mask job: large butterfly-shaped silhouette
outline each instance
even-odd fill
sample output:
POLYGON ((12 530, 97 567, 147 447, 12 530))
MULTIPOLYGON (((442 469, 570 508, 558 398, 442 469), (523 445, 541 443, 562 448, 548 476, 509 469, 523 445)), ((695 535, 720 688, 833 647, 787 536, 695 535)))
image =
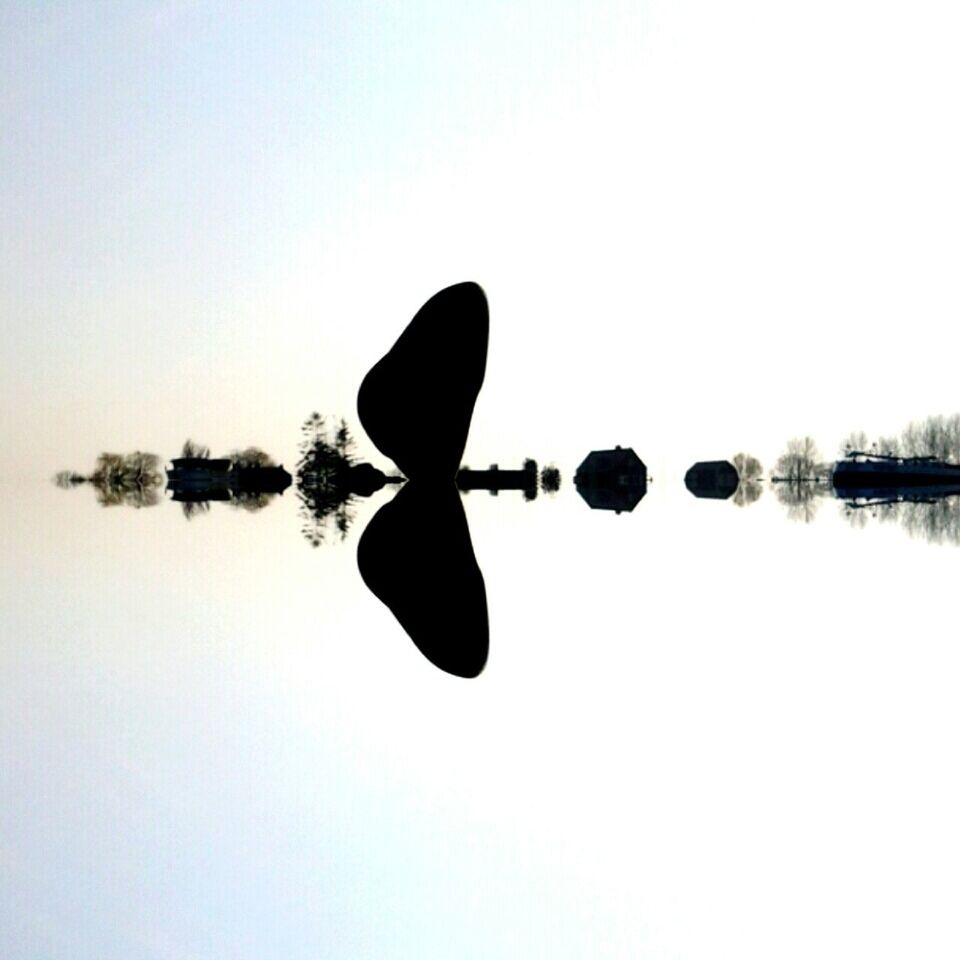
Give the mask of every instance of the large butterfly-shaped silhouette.
POLYGON ((358 393, 358 412, 362 425, 378 449, 397 464, 408 481, 394 499, 379 510, 365 529, 358 547, 358 567, 367 586, 389 608, 423 654, 438 668, 466 679, 478 676, 486 662, 490 643, 484 580, 474 554, 465 514, 455 483, 475 404, 485 373, 490 318, 485 295, 478 285, 468 281, 441 290, 423 305, 386 355, 366 374, 358 393))

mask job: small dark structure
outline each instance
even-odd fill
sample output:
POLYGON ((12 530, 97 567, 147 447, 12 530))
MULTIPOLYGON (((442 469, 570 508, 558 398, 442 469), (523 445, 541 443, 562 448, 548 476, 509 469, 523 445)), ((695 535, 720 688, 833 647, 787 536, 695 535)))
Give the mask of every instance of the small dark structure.
POLYGON ((632 448, 622 448, 618 446, 612 450, 592 451, 579 466, 574 477, 574 483, 580 495, 592 509, 613 510, 618 513, 632 511, 647 492, 647 468, 632 448))
POLYGON ((487 470, 472 470, 468 467, 464 467, 459 470, 456 477, 456 487, 463 492, 474 490, 488 490, 492 495, 496 495, 502 490, 522 490, 526 500, 534 500, 538 492, 538 473, 536 461, 527 460, 522 470, 501 470, 495 463, 487 470))
POLYGON ((726 500, 735 494, 739 483, 739 475, 733 464, 724 460, 719 461, 704 461, 695 463, 687 472, 684 479, 685 484, 690 493, 699 498, 726 500))

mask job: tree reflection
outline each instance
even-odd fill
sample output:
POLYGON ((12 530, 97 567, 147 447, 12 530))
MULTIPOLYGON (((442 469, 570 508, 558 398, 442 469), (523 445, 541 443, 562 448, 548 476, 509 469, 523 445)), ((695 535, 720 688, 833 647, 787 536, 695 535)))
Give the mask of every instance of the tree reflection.
POLYGON ((756 458, 741 452, 733 457, 732 462, 738 474, 738 485, 732 499, 735 504, 740 507, 750 505, 760 498, 763 492, 762 481, 762 465, 756 458))
MULTIPOLYGON (((231 468, 242 471, 254 471, 259 468, 276 467, 277 465, 273 458, 263 450, 255 446, 251 446, 240 450, 234 450, 227 456, 231 463, 231 468)), ((256 512, 268 506, 278 494, 274 491, 266 491, 254 489, 247 489, 242 485, 234 492, 229 502, 232 507, 250 512, 256 512)))
POLYGON ((180 502, 181 510, 184 516, 188 521, 207 513, 210 509, 210 501, 206 500, 185 500, 180 502))
POLYGON ((296 471, 297 494, 301 502, 302 533, 312 546, 317 547, 326 542, 331 532, 339 541, 344 539, 354 519, 353 503, 356 497, 370 495, 388 483, 403 482, 400 476, 389 477, 368 463, 357 462, 353 454, 354 441, 346 421, 342 419, 334 427, 320 414, 314 411, 301 427, 300 459, 296 471))
POLYGON ((928 499, 906 499, 894 501, 859 504, 849 503, 844 505, 843 514, 848 523, 856 529, 864 529, 872 519, 882 523, 898 523, 912 538, 920 538, 934 544, 948 544, 960 546, 960 493, 947 496, 928 499))
POLYGON ((93 471, 87 476, 71 471, 60 471, 53 479, 60 488, 68 488, 88 483, 96 491, 97 501, 103 506, 127 506, 138 508, 153 506, 160 502, 163 479, 160 458, 155 454, 137 451, 127 454, 101 453, 98 457, 93 471))
POLYGON ((792 519, 808 523, 812 521, 823 498, 831 493, 829 481, 831 469, 829 464, 822 462, 819 452, 813 439, 808 436, 790 440, 787 449, 776 461, 771 479, 778 501, 786 507, 788 516, 792 519))
POLYGON ((297 492, 301 502, 301 514, 304 520, 303 534, 315 548, 324 542, 331 528, 342 541, 355 517, 351 507, 352 496, 347 483, 352 457, 353 441, 345 420, 341 420, 338 427, 332 429, 318 412, 313 412, 302 425, 301 454, 296 473, 297 492))

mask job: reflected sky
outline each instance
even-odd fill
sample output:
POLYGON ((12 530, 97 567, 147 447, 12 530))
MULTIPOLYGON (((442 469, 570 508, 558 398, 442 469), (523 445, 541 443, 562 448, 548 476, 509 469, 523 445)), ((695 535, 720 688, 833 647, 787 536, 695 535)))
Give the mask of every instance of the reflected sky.
MULTIPOLYGON (((489 599, 493 645, 486 671, 468 685, 431 667, 355 573, 356 540, 311 551, 300 536, 294 499, 286 497, 258 515, 215 509, 198 524, 182 523, 175 510, 103 511, 91 497, 75 501, 49 484, 29 489, 17 510, 4 509, 4 583, 15 584, 4 609, 12 641, 3 645, 3 836, 20 921, 3 934, 25 957, 37 943, 55 954, 80 941, 90 957, 119 944, 157 956, 234 947, 239 956, 303 956, 360 939, 372 957, 402 939, 405 957, 468 939, 468 957, 550 948, 563 957, 589 951, 599 932, 615 955, 647 937, 638 917, 657 915, 660 951, 680 942, 706 956, 716 938, 757 950, 801 909, 819 920, 799 944, 870 922, 878 901, 899 905, 880 927, 887 938, 932 911, 930 886, 919 900, 916 876, 936 877, 936 894, 946 897, 942 867, 960 841, 952 827, 957 784, 942 761, 960 717, 952 688, 960 658, 933 595, 950 596, 958 554, 918 544, 891 529, 851 531, 832 510, 809 526, 786 523, 773 497, 744 510, 692 498, 679 482, 653 485, 640 508, 622 517, 587 510, 571 486, 550 502, 473 493, 463 499, 489 599), (686 602, 677 603, 676 583, 689 584, 686 602)), ((359 503, 361 527, 389 493, 359 503)))

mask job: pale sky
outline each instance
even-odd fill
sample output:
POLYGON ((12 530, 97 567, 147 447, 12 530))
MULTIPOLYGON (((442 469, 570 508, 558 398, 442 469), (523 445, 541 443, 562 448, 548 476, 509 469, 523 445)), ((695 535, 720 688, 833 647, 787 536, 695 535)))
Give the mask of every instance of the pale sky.
POLYGON ((145 447, 168 457, 190 433, 218 448, 259 441, 289 459, 301 418, 314 408, 355 418, 355 386, 422 301, 447 283, 473 278, 486 288, 492 313, 489 378, 468 452, 473 458, 572 457, 607 441, 633 443, 661 471, 747 446, 768 463, 792 434, 810 431, 829 454, 846 431, 893 432, 912 418, 956 409, 953 375, 960 192, 955 114, 957 13, 951 4, 830 3, 796 6, 761 3, 246 5, 186 3, 4 5, 2 43, 2 309, 6 363, 1 387, 4 473, 47 473, 61 465, 82 467, 99 449, 145 447))
MULTIPOLYGON (((4 362, 0 388, 2 635, 0 648, 0 945, 11 960, 534 957, 955 958, 960 785, 952 767, 959 663, 951 604, 960 552, 911 540, 897 529, 847 530, 831 509, 810 528, 789 524, 769 495, 748 511, 692 501, 681 484, 690 463, 749 450, 769 466, 790 437, 809 432, 829 457, 848 430, 894 433, 913 418, 958 411, 960 208, 960 9, 948 2, 410 2, 398 3, 0 3, 0 308, 4 362), (483 285, 491 306, 490 358, 465 457, 472 466, 555 460, 567 481, 555 503, 470 495, 466 507, 490 602, 492 659, 477 682, 461 684, 431 668, 355 575, 352 543, 309 551, 287 498, 254 518, 224 508, 187 525, 173 509, 101 510, 86 489, 65 493, 45 482, 57 468, 88 469, 100 450, 149 449, 169 458, 189 435, 220 452, 254 442, 292 466, 302 419, 314 409, 355 419, 356 387, 421 304, 441 286, 468 279, 483 285), (590 448, 632 444, 656 477, 649 495, 628 518, 591 514, 572 492, 572 471, 590 448)), ((387 467, 361 435, 361 453, 387 467)))

